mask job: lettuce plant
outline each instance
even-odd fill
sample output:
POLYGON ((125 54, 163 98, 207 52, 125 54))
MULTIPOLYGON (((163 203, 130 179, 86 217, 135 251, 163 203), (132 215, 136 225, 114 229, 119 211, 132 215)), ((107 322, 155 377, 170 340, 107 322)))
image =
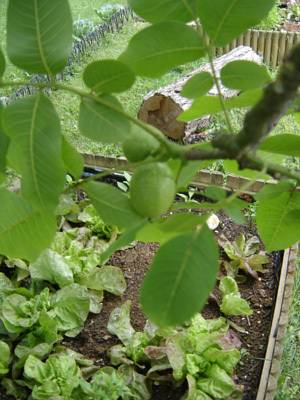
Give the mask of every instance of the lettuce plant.
POLYGON ((86 289, 90 299, 90 312, 95 313, 99 313, 102 307, 103 291, 107 291, 116 295, 122 295, 126 289, 126 283, 122 272, 120 268, 112 266, 105 266, 99 267, 101 253, 107 248, 107 243, 92 235, 90 229, 83 227, 57 233, 51 249, 44 251, 36 261, 29 266, 30 276, 35 281, 45 281, 63 288, 68 285, 76 284, 86 289))
POLYGON ((117 370, 111 367, 105 367, 100 369, 92 375, 90 380, 85 379, 84 374, 84 370, 79 367, 85 361, 80 358, 77 353, 68 351, 50 356, 46 362, 43 362, 34 356, 29 356, 24 367, 25 384, 32 389, 32 400, 39 400, 54 399, 65 400, 117 400, 122 399, 127 400, 131 399, 144 400, 150 399, 148 391, 145 384, 145 378, 141 375, 137 373, 131 368, 121 367, 117 370))
POLYGON ((247 301, 241 297, 236 281, 232 277, 228 276, 221 279, 219 287, 222 295, 222 302, 220 306, 221 311, 226 315, 231 316, 248 316, 253 314, 253 312, 249 305, 247 301))
POLYGON ((230 337, 228 324, 225 319, 206 320, 199 313, 186 326, 162 330, 148 323, 145 328, 144 332, 136 332, 132 327, 130 321, 130 303, 128 302, 113 311, 109 319, 108 330, 119 337, 122 343, 111 348, 109 354, 113 365, 136 365, 147 369, 147 377, 159 371, 172 370, 174 380, 181 382, 186 379, 191 387, 186 395, 186 399, 194 400, 203 399, 225 399, 234 393, 240 393, 240 389, 235 383, 232 377, 236 366, 240 359, 239 341, 227 339, 230 337))
POLYGON ((9 372, 9 365, 11 356, 10 349, 10 348, 6 342, 2 341, 0 341, 0 377, 4 376, 5 375, 9 372))
POLYGON ((239 270, 242 270, 254 278, 258 280, 258 272, 264 272, 263 266, 269 262, 269 256, 263 251, 259 249, 261 245, 258 237, 254 236, 247 240, 243 234, 240 234, 232 243, 223 235, 219 240, 219 244, 223 249, 230 260, 230 262, 225 262, 224 264, 228 274, 234 278, 238 275, 239 270))

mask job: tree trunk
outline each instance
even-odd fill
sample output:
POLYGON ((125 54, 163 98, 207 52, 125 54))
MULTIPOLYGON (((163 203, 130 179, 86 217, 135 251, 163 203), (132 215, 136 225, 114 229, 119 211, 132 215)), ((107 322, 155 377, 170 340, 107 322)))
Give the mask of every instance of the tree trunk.
MULTIPOLYGON (((183 97, 180 93, 185 83, 194 75, 204 71, 211 72, 211 65, 207 63, 175 82, 167 86, 151 92, 145 97, 138 114, 138 118, 147 123, 154 126, 163 132, 167 136, 175 140, 180 140, 192 134, 203 131, 208 125, 210 121, 210 116, 206 116, 200 119, 186 123, 177 120, 178 116, 192 105, 192 100, 183 97)), ((249 47, 245 46, 239 46, 228 53, 214 60, 214 66, 217 76, 220 77, 220 72, 225 65, 234 60, 249 60, 261 64, 263 59, 249 47)), ((233 97, 237 95, 237 91, 226 88, 222 85, 222 93, 225 98, 233 97)), ((215 85, 208 93, 210 95, 219 95, 215 85)))

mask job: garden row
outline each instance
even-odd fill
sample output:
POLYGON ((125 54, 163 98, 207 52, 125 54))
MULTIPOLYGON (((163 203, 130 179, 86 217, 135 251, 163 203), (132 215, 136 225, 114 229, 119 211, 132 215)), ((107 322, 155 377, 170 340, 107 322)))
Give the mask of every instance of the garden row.
MULTIPOLYGON (((16 259, 3 258, 0 290, 1 340, 0 367, 1 383, 9 395, 18 399, 27 398, 29 394, 36 400, 60 396, 63 400, 76 399, 182 399, 223 399, 257 395, 257 399, 273 399, 284 332, 296 252, 286 252, 283 260, 280 254, 267 255, 263 250, 250 217, 235 216, 243 225, 233 223, 224 213, 214 217, 209 224, 218 240, 221 251, 219 281, 201 315, 196 316, 183 327, 159 329, 146 320, 139 305, 139 287, 152 259, 159 256, 159 237, 163 241, 174 236, 174 229, 183 231, 192 225, 201 224, 201 216, 190 213, 181 199, 177 205, 182 211, 168 214, 154 229, 146 226, 138 235, 136 241, 114 254, 121 228, 109 224, 105 209, 96 210, 82 193, 71 190, 62 197, 56 213, 58 230, 53 244, 32 264, 16 259), (275 310, 273 301, 277 297, 275 310)), ((192 195, 194 203, 206 201, 213 203, 225 191, 217 186, 210 186, 200 195, 192 195)), ((112 176, 107 181, 114 185, 118 184, 119 176, 112 176)), ((116 189, 107 187, 111 200, 116 189)))

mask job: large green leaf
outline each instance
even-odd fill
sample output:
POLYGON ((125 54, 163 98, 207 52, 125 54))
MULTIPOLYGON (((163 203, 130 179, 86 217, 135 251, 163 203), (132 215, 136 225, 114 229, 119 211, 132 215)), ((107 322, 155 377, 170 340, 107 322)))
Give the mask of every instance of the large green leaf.
POLYGON ((111 293, 115 295, 121 296, 125 292, 126 288, 126 282, 122 271, 119 267, 107 265, 100 268, 95 268, 94 270, 84 283, 89 289, 98 290, 104 290, 111 293))
POLYGON ((44 73, 50 75, 60 72, 66 64, 72 48, 72 18, 68 0, 9 0, 7 20, 7 49, 8 55, 13 64, 30 73, 44 73))
POLYGON ((4 74, 6 66, 6 63, 4 55, 1 49, 0 50, 0 79, 2 79, 2 77, 4 74))
POLYGON ((81 102, 80 111, 80 118, 79 125, 81 134, 96 142, 107 143, 120 143, 127 139, 130 132, 130 124, 127 118, 125 117, 118 111, 110 108, 110 104, 114 108, 122 110, 122 106, 117 99, 111 96, 106 95, 101 97, 108 105, 104 105, 87 98, 83 98, 81 102))
POLYGON ((9 143, 9 139, 5 134, 3 131, 2 122, 3 109, 1 107, 0 110, 0 182, 5 178, 6 166, 6 162, 7 154, 9 143))
POLYGON ((146 275, 141 292, 141 304, 146 315, 156 324, 160 326, 173 326, 181 324, 190 319, 193 315, 201 310, 215 284, 218 267, 218 248, 212 234, 205 225, 201 230, 196 230, 195 232, 179 236, 165 243, 159 250, 148 273, 146 275))
POLYGON ((245 60, 235 60, 225 65, 221 71, 221 79, 223 84, 229 88, 240 90, 250 90, 260 88, 264 86, 271 81, 271 76, 266 66, 257 64, 257 63, 245 60))
POLYGON ((279 154, 296 157, 300 157, 300 136, 291 134, 281 134, 279 135, 271 136, 266 138, 261 144, 259 148, 267 152, 279 154))
POLYGON ((137 232, 146 224, 146 220, 141 220, 135 225, 124 231, 119 238, 110 245, 101 255, 101 263, 103 264, 108 261, 111 256, 118 250, 126 246, 131 244, 136 238, 137 232))
POLYGON ((87 192, 94 206, 105 223, 115 225, 122 228, 125 227, 129 227, 135 225, 141 221, 142 219, 131 207, 128 196, 124 193, 108 184, 93 182, 83 184, 83 189, 87 192))
POLYGON ((256 218, 258 230, 267 250, 272 251, 285 249, 300 240, 300 193, 284 192, 284 193, 268 198, 261 200, 258 205, 256 218))
POLYGON ((263 176, 261 172, 252 170, 250 169, 240 169, 238 162, 234 160, 224 160, 223 164, 225 172, 228 174, 232 174, 238 176, 251 179, 255 181, 255 180, 262 179, 269 179, 269 176, 265 174, 263 176))
POLYGON ((67 173, 71 174, 75 179, 79 179, 81 176, 83 171, 84 165, 84 161, 82 155, 79 153, 77 151, 65 138, 63 138, 62 145, 62 157, 65 168, 67 173))
POLYGON ((62 331, 67 331, 65 335, 72 337, 76 336, 83 327, 88 315, 90 307, 90 301, 88 291, 82 286, 74 284, 66 286, 53 294, 51 301, 52 307, 52 315, 56 320, 58 324, 58 329, 62 331))
POLYGON ((65 179, 65 173, 63 164, 61 158, 61 136, 59 119, 55 110, 49 99, 44 95, 40 93, 34 96, 25 98, 9 105, 4 111, 3 116, 3 124, 6 133, 11 139, 9 150, 9 156, 13 165, 22 176, 22 195, 33 204, 38 206, 55 208, 58 203, 58 199, 64 185, 65 179))
MULTIPOLYGON (((222 106, 219 98, 211 96, 204 96, 195 100, 190 108, 179 116, 177 120, 184 121, 188 121, 199 118, 206 115, 222 112, 222 106)), ((252 106, 260 100, 262 93, 262 89, 257 89, 253 90, 244 92, 239 96, 229 99, 224 100, 225 109, 230 110, 236 108, 243 108, 252 106)))
POLYGON ((94 92, 98 94, 105 93, 117 93, 125 91, 129 89, 133 84, 135 80, 135 75, 129 68, 126 64, 116 60, 100 60, 92 63, 87 66, 84 72, 83 77, 85 84, 94 92))
POLYGON ((202 72, 200 73, 195 75, 187 81, 183 88, 181 92, 181 95, 188 98, 194 99, 204 95, 207 94, 210 89, 212 89, 214 82, 212 75, 208 72, 202 72))
POLYGON ((137 14, 146 20, 153 23, 165 21, 169 20, 174 21, 178 21, 187 22, 195 19, 195 15, 197 15, 197 11, 199 0, 133 0, 128 1, 129 4, 137 14))
POLYGON ((16 195, 1 188, 0 193, 0 253, 12 258, 22 258, 33 262, 43 250, 51 244, 56 230, 56 220, 53 216, 41 211, 40 209, 33 209, 29 203, 16 195))
POLYGON ((195 30, 180 22, 170 21, 156 24, 146 28, 136 34, 131 40, 126 51, 120 56, 120 60, 124 62, 130 66, 136 74, 149 77, 158 77, 168 71, 172 68, 185 63, 195 60, 205 55, 204 46, 195 30))
POLYGON ((276 0, 201 0, 199 3, 199 14, 203 27, 210 37, 213 43, 218 46, 224 46, 237 37, 247 29, 257 25, 262 19, 266 17, 271 9, 274 5, 276 0))
POLYGON ((193 231, 199 226, 206 222, 203 217, 189 213, 180 213, 178 214, 170 215, 168 218, 162 219, 152 223, 149 223, 140 230, 137 235, 137 240, 144 242, 157 242, 162 244, 176 236, 185 234, 193 231))
POLYGON ((35 280, 47 281, 54 284, 58 284, 60 288, 61 287, 74 283, 73 274, 72 269, 66 258, 59 254, 53 251, 48 249, 40 255, 40 256, 35 262, 31 264, 29 268, 30 274, 32 279, 35 280))

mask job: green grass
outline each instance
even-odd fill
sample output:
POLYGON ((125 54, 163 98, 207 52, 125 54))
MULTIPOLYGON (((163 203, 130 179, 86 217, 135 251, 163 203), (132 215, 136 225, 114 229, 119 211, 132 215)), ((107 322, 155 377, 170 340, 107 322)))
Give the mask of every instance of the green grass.
MULTIPOLYGON (((52 94, 52 98, 61 118, 63 131, 66 136, 76 147, 79 151, 107 155, 117 156, 121 154, 121 149, 115 146, 104 145, 90 141, 80 135, 78 128, 78 119, 79 99, 67 93, 56 92, 52 94)), ((146 25, 142 23, 130 23, 123 28, 122 32, 115 34, 109 34, 97 49, 84 56, 81 62, 74 66, 72 78, 67 81, 67 83, 82 88, 84 87, 81 77, 84 67, 89 63, 96 60, 112 58, 117 58, 126 47, 130 38, 146 25)), ((148 79, 138 78, 136 82, 132 88, 118 97, 124 106, 127 112, 135 117, 145 95, 149 92, 174 81, 192 69, 200 65, 204 61, 198 61, 173 70, 169 73, 160 79, 148 79)))
MULTIPOLYGON (((124 0, 69 0, 72 11, 74 21, 80 18, 87 18, 91 19, 96 23, 101 23, 100 19, 97 15, 94 10, 100 8, 103 4, 108 3, 117 3, 126 5, 128 1, 124 0)), ((6 35, 6 12, 7 8, 8 0, 2 0, 0 3, 0 43, 1 47, 5 52, 6 43, 5 45, 6 35)), ((23 72, 18 69, 8 62, 5 77, 7 80, 18 79, 24 79, 27 75, 23 72)))
POLYGON ((299 259, 298 268, 296 273, 291 306, 287 333, 285 339, 283 357, 281 366, 282 370, 277 393, 276 400, 293 400, 300 399, 300 336, 299 338, 300 330, 300 261, 299 259))

